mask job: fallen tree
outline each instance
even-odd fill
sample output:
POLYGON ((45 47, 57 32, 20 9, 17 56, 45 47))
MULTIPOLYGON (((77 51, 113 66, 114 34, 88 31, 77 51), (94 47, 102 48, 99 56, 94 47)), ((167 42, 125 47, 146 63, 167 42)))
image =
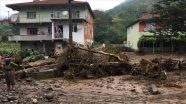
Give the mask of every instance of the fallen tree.
POLYGON ((110 75, 122 75, 128 72, 132 69, 132 65, 126 61, 122 58, 114 54, 101 51, 97 51, 90 49, 86 49, 79 47, 73 47, 65 52, 58 60, 59 66, 58 68, 63 76, 68 79, 72 79, 80 77, 87 78, 90 76, 97 78, 98 77, 102 77, 110 75))

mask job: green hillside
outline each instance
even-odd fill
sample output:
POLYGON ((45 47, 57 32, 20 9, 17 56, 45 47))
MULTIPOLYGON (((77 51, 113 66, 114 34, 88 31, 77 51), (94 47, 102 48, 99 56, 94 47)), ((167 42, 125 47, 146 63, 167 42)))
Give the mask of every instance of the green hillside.
POLYGON ((114 8, 107 11, 94 10, 94 11, 96 18, 94 21, 95 25, 94 27, 95 31, 94 30, 95 41, 101 43, 105 42, 108 43, 113 43, 111 44, 117 43, 115 44, 122 43, 125 39, 126 41, 126 31, 125 27, 132 22, 139 18, 143 12, 150 12, 151 10, 151 5, 158 0, 126 0, 126 1, 115 7, 114 8))

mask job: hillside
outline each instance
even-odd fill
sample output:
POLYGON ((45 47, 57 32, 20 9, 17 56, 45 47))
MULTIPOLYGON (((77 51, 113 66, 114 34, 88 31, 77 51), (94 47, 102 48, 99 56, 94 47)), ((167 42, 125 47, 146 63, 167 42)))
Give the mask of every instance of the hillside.
POLYGON ((140 17, 140 15, 144 12, 150 12, 151 8, 151 5, 158 0, 127 0, 124 2, 112 9, 107 11, 113 18, 118 18, 123 20, 128 21, 134 20, 140 17))
POLYGON ((95 22, 95 41, 103 43, 103 42, 112 43, 122 43, 125 39, 126 41, 126 31, 125 27, 132 22, 139 18, 143 12, 150 12, 152 4, 159 0, 125 0, 125 2, 124 2, 110 10, 106 11, 102 11, 96 10, 94 11, 96 18, 94 22, 95 22))

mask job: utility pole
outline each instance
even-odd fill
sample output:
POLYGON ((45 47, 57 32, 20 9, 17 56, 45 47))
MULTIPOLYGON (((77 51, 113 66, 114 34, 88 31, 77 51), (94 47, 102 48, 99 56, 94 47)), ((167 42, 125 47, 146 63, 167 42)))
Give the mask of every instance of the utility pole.
POLYGON ((9 18, 9 10, 8 12, 8 20, 9 18))
POLYGON ((74 1, 72 0, 68 0, 68 6, 69 20, 69 43, 72 47, 73 43, 72 29, 72 19, 71 6, 71 1, 74 1))

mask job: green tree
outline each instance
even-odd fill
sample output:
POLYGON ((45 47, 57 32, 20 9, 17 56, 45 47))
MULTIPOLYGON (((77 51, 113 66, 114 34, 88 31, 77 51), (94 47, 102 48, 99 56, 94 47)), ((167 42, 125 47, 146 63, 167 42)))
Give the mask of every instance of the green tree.
POLYGON ((163 34, 167 34, 168 32, 168 34, 179 35, 180 33, 183 34, 186 32, 186 0, 159 0, 158 2, 153 5, 153 12, 154 14, 158 14, 159 16, 155 18, 155 20, 160 22, 161 24, 161 28, 159 29, 159 33, 163 34), (162 32, 163 31, 165 32, 162 32))
POLYGON ((0 40, 3 41, 8 41, 8 36, 13 35, 19 35, 19 31, 18 27, 12 26, 14 25, 11 25, 7 26, 0 26, 0 35, 2 39, 0 40))

